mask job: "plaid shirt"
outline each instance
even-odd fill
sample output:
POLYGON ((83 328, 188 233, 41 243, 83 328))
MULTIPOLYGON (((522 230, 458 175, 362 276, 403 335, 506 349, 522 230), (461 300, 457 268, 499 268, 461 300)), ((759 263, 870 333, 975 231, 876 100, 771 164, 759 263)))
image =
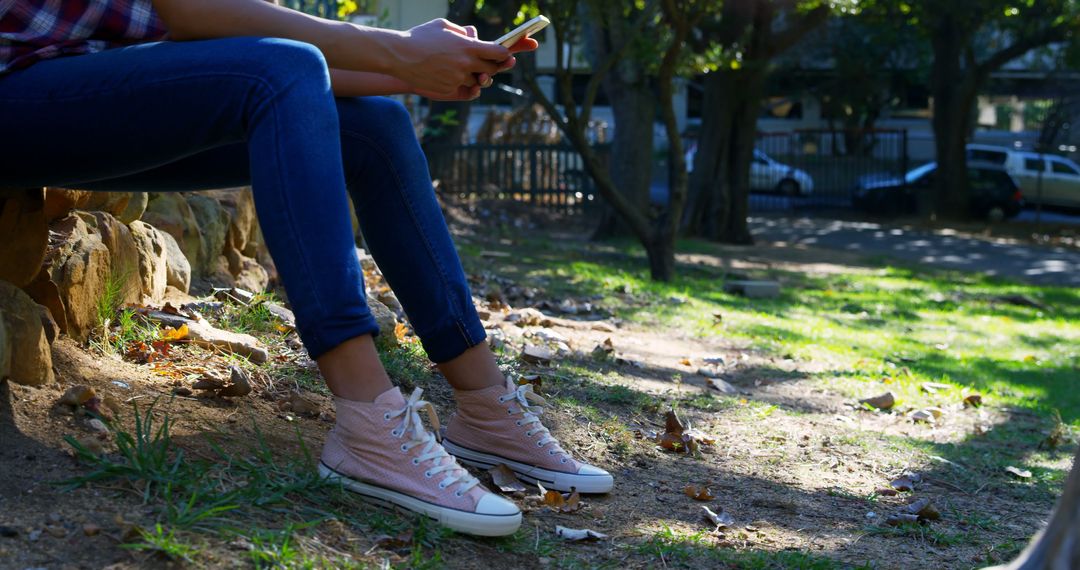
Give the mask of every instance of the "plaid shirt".
POLYGON ((162 39, 167 31, 155 13, 149 0, 0 0, 0 74, 27 67, 39 61, 62 56, 92 53, 111 48, 162 39))

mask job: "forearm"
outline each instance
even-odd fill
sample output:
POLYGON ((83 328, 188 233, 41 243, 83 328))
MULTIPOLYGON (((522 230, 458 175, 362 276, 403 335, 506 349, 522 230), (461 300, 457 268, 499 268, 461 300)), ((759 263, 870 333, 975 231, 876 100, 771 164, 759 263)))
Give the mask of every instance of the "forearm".
POLYGON ((389 74, 393 69, 397 54, 396 45, 404 38, 400 32, 358 26, 353 24, 322 19, 259 0, 153 0, 154 7, 168 29, 171 38, 179 41, 241 36, 262 36, 292 39, 313 44, 321 50, 332 68, 389 74))
POLYGON ((413 89, 403 81, 390 76, 376 73, 351 71, 331 68, 330 72, 333 91, 335 96, 344 97, 378 96, 413 93, 413 89))

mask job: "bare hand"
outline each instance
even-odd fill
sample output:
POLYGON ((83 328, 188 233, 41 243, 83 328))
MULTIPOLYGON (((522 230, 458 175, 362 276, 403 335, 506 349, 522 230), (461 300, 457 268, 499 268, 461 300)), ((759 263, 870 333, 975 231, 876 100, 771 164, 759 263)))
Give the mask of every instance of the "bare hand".
MULTIPOLYGON (((396 54, 399 60, 395 66, 396 75, 419 91, 447 94, 457 93, 460 87, 472 88, 484 80, 490 81, 493 74, 513 66, 511 51, 499 45, 470 37, 469 30, 441 18, 408 30, 396 54)), ((475 37, 475 28, 471 33, 475 37)))

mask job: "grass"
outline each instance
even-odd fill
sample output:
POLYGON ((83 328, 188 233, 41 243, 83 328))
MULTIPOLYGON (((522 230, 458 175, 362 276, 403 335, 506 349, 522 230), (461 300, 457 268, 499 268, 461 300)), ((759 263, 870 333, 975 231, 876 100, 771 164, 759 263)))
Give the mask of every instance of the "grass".
MULTIPOLYGON (((922 405, 936 399, 918 390, 923 382, 937 382, 978 391, 998 405, 1022 407, 1047 417, 1058 409, 1067 424, 1080 427, 1080 391, 1072 389, 1080 367, 1080 291, 1068 288, 1038 287, 977 275, 890 266, 881 261, 846 273, 814 275, 776 269, 753 272, 750 277, 779 279, 785 288, 778 299, 748 299, 723 292, 721 285, 728 274, 722 269, 700 265, 680 265, 677 279, 669 283, 650 282, 642 256, 628 243, 589 244, 574 252, 564 251, 543 240, 517 239, 513 278, 546 285, 551 298, 605 296, 598 304, 617 317, 644 325, 682 330, 704 338, 719 337, 777 357, 828 364, 817 377, 854 397, 885 388, 893 391, 908 405, 922 405), (1008 296, 1023 296, 1044 305, 1048 310, 1006 303, 1008 296)), ((710 243, 693 241, 680 244, 680 250, 723 255, 710 243)))
POLYGON ((318 525, 333 521, 359 536, 398 535, 411 528, 412 532, 409 568, 437 567, 440 556, 437 547, 449 534, 425 520, 406 520, 363 504, 340 487, 320 478, 302 440, 300 456, 280 457, 257 431, 256 443, 247 450, 227 450, 208 436, 211 459, 192 458, 171 440, 172 421, 151 406, 144 410, 133 408, 133 430, 129 432, 113 424, 117 453, 98 456, 71 437, 66 438, 85 467, 84 472, 61 483, 68 488, 102 485, 137 495, 153 512, 153 526, 137 530, 138 540, 125 546, 130 549, 152 553, 165 558, 206 565, 207 543, 239 540, 251 545, 248 556, 256 567, 314 568, 319 567, 360 567, 379 558, 361 552, 342 553, 310 538, 318 533, 318 525))
POLYGON ((713 568, 751 570, 827 570, 857 568, 871 568, 871 566, 851 566, 830 559, 799 551, 766 551, 738 550, 717 546, 719 539, 709 531, 701 531, 693 533, 681 533, 666 527, 646 541, 632 548, 637 554, 652 558, 658 566, 689 568, 713 568))

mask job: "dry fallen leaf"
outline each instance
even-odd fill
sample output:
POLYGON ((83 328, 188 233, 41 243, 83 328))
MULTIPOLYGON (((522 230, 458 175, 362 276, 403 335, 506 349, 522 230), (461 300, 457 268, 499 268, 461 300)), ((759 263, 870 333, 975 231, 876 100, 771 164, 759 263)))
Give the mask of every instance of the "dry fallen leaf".
POLYGON ((1018 478, 1023 479, 1029 479, 1032 477, 1032 473, 1030 470, 1020 469, 1016 467, 1012 466, 1007 466, 1004 470, 1018 478))
POLYGON ((680 360, 680 364, 684 365, 685 366, 692 366, 691 362, 688 358, 684 358, 680 360))
POLYGON ((540 498, 541 504, 549 507, 560 512, 567 513, 574 512, 581 509, 584 505, 581 501, 580 494, 575 490, 571 493, 565 495, 554 490, 547 490, 541 484, 537 483, 540 493, 540 498))
POLYGON ((398 341, 404 341, 409 331, 409 327, 403 323, 397 322, 395 326, 394 334, 398 341))
POLYGON ((413 540, 413 532, 411 529, 395 536, 381 535, 374 539, 375 545, 380 548, 388 550, 396 550, 411 547, 413 540))
POLYGON ((883 410, 892 408, 896 402, 894 394, 891 392, 886 392, 886 393, 876 396, 859 400, 859 403, 870 406, 870 407, 883 410))
POLYGON ((916 514, 906 513, 897 513, 892 515, 891 515, 886 519, 885 524, 892 526, 898 526, 909 523, 917 523, 920 517, 916 514))
POLYGON ((556 526, 556 536, 569 541, 585 541, 609 538, 606 534, 601 533, 588 529, 573 529, 560 526, 556 526))
POLYGON ((175 329, 167 326, 162 332, 161 340, 168 342, 178 341, 186 339, 189 334, 189 329, 186 324, 182 324, 179 328, 175 329))
POLYGON ((60 397, 57 403, 61 405, 65 405, 73 407, 77 407, 82 405, 96 396, 94 389, 84 385, 78 385, 70 388, 60 397))
POLYGON ((716 498, 715 497, 707 486, 687 485, 684 489, 684 494, 696 500, 703 501, 710 501, 716 498))
POLYGON ((920 498, 909 504, 904 510, 909 514, 913 514, 917 515, 920 521, 927 520, 939 520, 941 515, 928 498, 920 498))
POLYGON ((981 394, 976 393, 972 393, 964 397, 963 401, 964 407, 980 407, 982 404, 982 398, 981 394))
POLYGON ((715 525, 719 528, 728 527, 734 524, 734 518, 721 507, 719 513, 714 512, 707 506, 703 506, 704 515, 706 519, 715 525))
POLYGON ((502 492, 507 493, 525 492, 526 488, 523 482, 521 482, 510 468, 504 464, 499 464, 488 471, 492 479, 494 485, 499 488, 502 492))
POLYGON ((915 490, 914 484, 920 481, 922 478, 914 474, 906 473, 901 476, 890 483, 890 486, 898 491, 905 492, 910 492, 915 490))

